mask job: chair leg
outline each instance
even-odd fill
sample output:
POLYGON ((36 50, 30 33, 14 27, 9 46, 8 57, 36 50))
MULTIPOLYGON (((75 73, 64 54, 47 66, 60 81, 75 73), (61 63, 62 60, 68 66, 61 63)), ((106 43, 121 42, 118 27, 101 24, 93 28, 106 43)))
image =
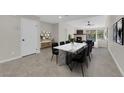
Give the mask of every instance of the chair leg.
POLYGON ((54 54, 53 56, 52 54, 51 61, 52 62, 54 54))
POLYGON ((71 71, 72 71, 75 65, 72 61, 71 71))
POLYGON ((83 64, 79 64, 81 65, 82 74, 84 78, 84 75, 83 64))
POLYGON ((58 64, 58 55, 56 55, 56 64, 58 64))
POLYGON ((68 66, 69 68, 72 73, 72 68, 69 64, 68 66))
POLYGON ((86 65, 88 69, 88 61, 86 57, 86 65))
POLYGON ((91 63, 91 58, 89 54, 89 59, 91 63))
POLYGON ((92 52, 90 54, 92 59, 92 52))

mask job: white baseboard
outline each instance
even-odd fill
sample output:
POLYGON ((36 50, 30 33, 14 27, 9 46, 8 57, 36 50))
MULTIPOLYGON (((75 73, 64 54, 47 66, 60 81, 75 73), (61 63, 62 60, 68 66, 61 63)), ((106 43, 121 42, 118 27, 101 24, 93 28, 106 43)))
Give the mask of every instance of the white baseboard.
POLYGON ((40 50, 37 50, 36 53, 39 54, 40 52, 40 50))
POLYGON ((118 68, 123 77, 124 77, 124 73, 117 61, 116 59, 109 48, 108 49, 112 57, 118 68))
POLYGON ((10 61, 17 59, 22 58, 22 56, 18 56, 16 57, 4 60, 1 60, 0 63, 4 63, 10 61))

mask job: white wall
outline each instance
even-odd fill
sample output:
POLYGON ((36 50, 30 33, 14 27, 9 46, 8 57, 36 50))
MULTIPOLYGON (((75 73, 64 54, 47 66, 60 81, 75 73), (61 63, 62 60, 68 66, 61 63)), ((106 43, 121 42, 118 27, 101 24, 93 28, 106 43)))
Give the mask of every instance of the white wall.
POLYGON ((59 43, 60 41, 64 41, 68 40, 68 36, 70 33, 73 37, 74 31, 75 33, 74 27, 66 23, 62 22, 63 23, 59 23, 59 43))
POLYGON ((44 22, 41 21, 40 24, 41 28, 41 32, 45 31, 53 33, 52 32, 52 24, 44 22))
POLYGON ((52 24, 53 29, 52 27, 52 29, 53 37, 55 42, 59 42, 59 24, 57 22, 56 24, 52 24))
POLYGON ((67 38, 66 38, 68 41, 68 36, 69 34, 74 37, 75 32, 75 28, 72 26, 68 24, 67 27, 67 38))
POLYGON ((12 58, 14 58, 20 56, 20 33, 19 28, 20 22, 19 18, 18 18, 15 16, 0 16, 0 61, 2 60, 6 60, 12 58))
POLYGON ((21 32, 20 27, 20 22, 21 22, 20 18, 23 17, 32 19, 37 20, 38 20, 38 18, 33 16, 22 16, 24 15, 18 16, 10 16, 0 15, 0 63, 6 61, 21 57, 21 48, 20 43, 21 37, 20 30, 21 32))
POLYGON ((113 34, 112 25, 122 17, 124 17, 124 16, 120 15, 122 16, 117 15, 119 16, 114 15, 116 16, 108 16, 106 23, 106 25, 108 28, 108 48, 110 52, 113 57, 113 58, 115 61, 118 67, 123 75, 124 77, 124 46, 121 45, 114 42, 113 41, 113 34))

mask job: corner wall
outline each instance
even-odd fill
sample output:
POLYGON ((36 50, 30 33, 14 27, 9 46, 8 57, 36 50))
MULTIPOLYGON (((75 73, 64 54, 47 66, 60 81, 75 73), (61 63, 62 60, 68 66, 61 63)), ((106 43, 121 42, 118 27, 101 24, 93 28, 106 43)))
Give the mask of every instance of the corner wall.
POLYGON ((59 33, 59 24, 57 22, 56 24, 52 24, 53 28, 52 29, 53 33, 52 31, 53 35, 53 37, 55 42, 59 42, 59 35, 58 37, 59 33))
POLYGON ((19 32, 20 27, 19 29, 20 22, 19 18, 18 18, 15 16, 0 16, 0 61, 6 60, 8 59, 15 58, 20 56, 20 48, 21 50, 20 45, 20 37, 21 39, 20 34, 20 30, 19 32))
POLYGON ((68 36, 69 34, 73 36, 74 32, 75 32, 75 28, 74 27, 70 25, 65 22, 61 22, 63 23, 59 23, 59 43, 60 41, 64 41, 68 40, 68 36))

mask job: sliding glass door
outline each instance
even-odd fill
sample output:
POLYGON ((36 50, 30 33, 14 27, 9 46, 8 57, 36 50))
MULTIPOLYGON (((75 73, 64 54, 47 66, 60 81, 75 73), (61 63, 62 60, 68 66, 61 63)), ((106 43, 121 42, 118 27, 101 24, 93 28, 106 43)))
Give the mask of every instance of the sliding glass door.
POLYGON ((94 40, 92 41, 96 42, 96 30, 87 30, 86 32, 87 36, 87 40, 94 40))
POLYGON ((104 30, 97 30, 97 39, 104 40, 105 39, 104 34, 104 30))
POLYGON ((86 30, 87 38, 87 40, 91 40, 95 43, 95 47, 106 47, 106 43, 107 45, 106 41, 107 41, 105 37, 107 37, 105 33, 105 30, 103 29, 98 29, 100 30, 97 29, 95 30, 86 30))

